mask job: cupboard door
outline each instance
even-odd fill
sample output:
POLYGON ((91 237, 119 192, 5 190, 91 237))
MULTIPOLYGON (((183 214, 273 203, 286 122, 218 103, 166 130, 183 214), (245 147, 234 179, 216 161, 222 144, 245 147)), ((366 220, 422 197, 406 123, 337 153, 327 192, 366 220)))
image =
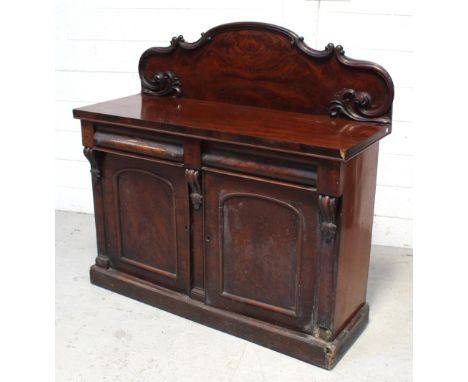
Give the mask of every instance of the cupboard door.
POLYGON ((103 191, 106 227, 106 245, 111 263, 114 268, 159 285, 179 291, 188 291, 189 275, 188 269, 189 259, 188 213, 189 209, 183 164, 131 158, 123 155, 105 154, 103 173, 103 191))
POLYGON ((206 302, 211 305, 284 326, 310 333, 313 325, 314 284, 316 269, 316 193, 315 189, 228 173, 205 171, 204 176, 205 208, 205 226, 206 302))

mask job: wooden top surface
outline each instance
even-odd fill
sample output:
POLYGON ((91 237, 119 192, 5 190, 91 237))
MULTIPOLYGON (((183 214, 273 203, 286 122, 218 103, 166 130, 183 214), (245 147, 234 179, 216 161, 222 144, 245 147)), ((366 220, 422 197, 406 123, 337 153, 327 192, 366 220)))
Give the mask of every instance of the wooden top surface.
POLYGON ((277 150, 347 160, 391 132, 391 124, 352 121, 344 118, 335 118, 325 115, 306 114, 246 106, 184 98, 160 97, 138 94, 127 97, 79 108, 73 111, 73 117, 98 123, 114 124, 166 133, 237 144, 261 147, 277 150))

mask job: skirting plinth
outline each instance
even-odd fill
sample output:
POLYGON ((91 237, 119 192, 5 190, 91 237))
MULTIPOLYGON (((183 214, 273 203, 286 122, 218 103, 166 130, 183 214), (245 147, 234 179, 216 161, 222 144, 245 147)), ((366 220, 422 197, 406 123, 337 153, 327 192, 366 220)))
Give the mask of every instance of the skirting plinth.
POLYGON ((111 268, 107 269, 97 266, 92 266, 90 270, 91 282, 96 285, 186 318, 199 323, 236 336, 317 366, 327 369, 332 369, 364 329, 369 319, 369 306, 364 304, 331 343, 306 334, 213 307, 179 293, 157 286, 111 268))

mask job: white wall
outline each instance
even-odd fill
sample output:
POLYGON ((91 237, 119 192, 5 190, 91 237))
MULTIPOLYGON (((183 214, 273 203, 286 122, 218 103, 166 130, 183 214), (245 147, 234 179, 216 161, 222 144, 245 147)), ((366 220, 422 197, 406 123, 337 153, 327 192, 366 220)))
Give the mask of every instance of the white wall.
POLYGON ((140 86, 137 70, 138 59, 142 52, 150 46, 167 46, 171 37, 182 33, 187 41, 197 40, 202 32, 219 24, 236 21, 259 21, 282 25, 305 37, 305 41, 313 48, 322 49, 330 42, 343 45, 348 56, 377 62, 386 68, 392 76, 395 84, 394 118, 393 133, 381 141, 378 175, 373 240, 375 244, 412 247, 412 175, 414 123, 413 107, 413 43, 412 39, 413 11, 410 0, 320 0, 238 0, 224 3, 220 1, 160 0, 61 0, 56 5, 56 168, 56 209, 89 212, 93 210, 89 166, 82 154, 79 120, 72 119, 72 109, 79 106, 137 93, 140 86))

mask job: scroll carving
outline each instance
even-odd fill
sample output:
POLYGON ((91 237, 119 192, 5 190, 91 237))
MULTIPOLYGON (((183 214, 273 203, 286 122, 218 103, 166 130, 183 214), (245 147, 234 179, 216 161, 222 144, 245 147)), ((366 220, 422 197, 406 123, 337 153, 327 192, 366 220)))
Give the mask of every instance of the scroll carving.
POLYGON ((342 114, 354 120, 358 121, 390 123, 390 117, 386 116, 378 117, 368 117, 368 111, 372 103, 372 98, 367 92, 361 91, 357 91, 353 89, 344 89, 337 94, 330 104, 329 109, 330 116, 336 117, 342 114))
POLYGON ((194 209, 199 210, 203 200, 203 197, 201 193, 201 187, 199 178, 200 174, 198 170, 191 169, 187 169, 185 173, 187 183, 188 183, 190 191, 190 199, 194 209))
POLYGON ((179 79, 174 72, 170 71, 166 71, 164 72, 156 72, 153 77, 150 81, 146 80, 145 83, 145 88, 143 88, 142 92, 157 96, 174 95, 172 96, 178 97, 182 96, 182 87, 181 83, 179 79))
POLYGON ((96 153, 95 150, 89 147, 85 147, 83 151, 83 152, 85 156, 88 160, 91 166, 91 170, 90 171, 94 179, 98 180, 101 176, 101 172, 99 169, 96 157, 96 153))
POLYGON ((320 229, 322 236, 323 240, 328 244, 332 243, 335 240, 337 231, 337 224, 338 202, 337 198, 332 197, 324 195, 319 195, 318 205, 319 207, 320 229))
POLYGON ((330 103, 328 108, 330 116, 334 117, 342 115, 357 121, 385 123, 386 124, 391 123, 391 108, 394 95, 394 88, 392 80, 386 71, 379 65, 370 62, 353 60, 345 56, 344 48, 339 45, 334 48, 336 59, 346 66, 364 69, 371 70, 381 78, 385 84, 386 92, 386 96, 383 103, 379 105, 374 105, 372 96, 367 91, 345 88, 336 93, 330 103))

